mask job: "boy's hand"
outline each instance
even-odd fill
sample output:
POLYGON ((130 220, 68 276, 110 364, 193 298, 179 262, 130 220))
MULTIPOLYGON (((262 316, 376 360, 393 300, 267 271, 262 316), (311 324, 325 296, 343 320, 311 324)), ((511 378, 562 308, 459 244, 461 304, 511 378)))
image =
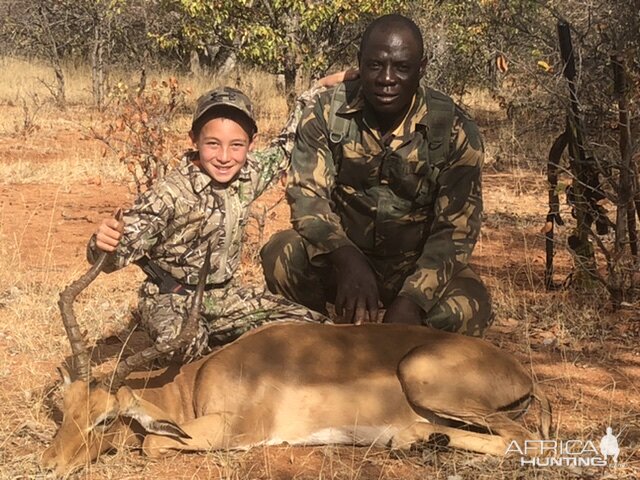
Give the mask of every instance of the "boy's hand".
POLYGON ((110 253, 115 251, 123 234, 124 222, 120 220, 120 221, 114 218, 107 218, 102 221, 96 232, 96 245, 99 249, 110 253))

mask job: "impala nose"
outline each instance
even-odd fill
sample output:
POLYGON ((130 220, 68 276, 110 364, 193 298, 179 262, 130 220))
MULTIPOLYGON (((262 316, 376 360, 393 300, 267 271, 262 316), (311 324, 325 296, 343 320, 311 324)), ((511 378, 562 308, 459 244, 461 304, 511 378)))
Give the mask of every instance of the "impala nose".
POLYGON ((41 470, 52 472, 56 478, 65 478, 72 472, 76 470, 79 466, 74 466, 70 463, 61 458, 58 451, 52 446, 43 451, 40 463, 41 470))

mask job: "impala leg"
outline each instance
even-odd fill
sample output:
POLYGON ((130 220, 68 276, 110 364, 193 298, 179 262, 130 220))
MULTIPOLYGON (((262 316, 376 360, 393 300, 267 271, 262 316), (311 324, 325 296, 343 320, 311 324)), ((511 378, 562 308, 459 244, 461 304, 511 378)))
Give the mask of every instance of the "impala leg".
POLYGON ((477 433, 425 422, 419 422, 397 433, 393 438, 391 442, 393 448, 400 448, 405 449, 417 442, 428 441, 432 435, 438 434, 447 436, 447 446, 480 453, 503 456, 506 452, 507 446, 503 438, 499 436, 477 433))
MULTIPOLYGON (((507 414, 501 413, 494 413, 481 417, 475 417, 465 418, 466 421, 485 427, 492 433, 500 436, 509 444, 513 441, 517 442, 519 446, 525 445, 527 440, 543 440, 540 435, 532 432, 510 418, 507 414)), ((535 443, 534 445, 539 446, 540 450, 534 452, 530 446, 526 454, 533 455, 544 455, 543 443, 535 443)))
POLYGON ((542 438, 536 433, 531 432, 523 426, 513 420, 507 415, 503 413, 494 413, 483 416, 471 416, 463 417, 464 420, 470 423, 482 426, 488 429, 491 433, 502 436, 507 442, 516 441, 520 444, 523 444, 525 440, 539 440, 542 438))
MULTIPOLYGON (((461 355, 454 345, 441 344, 416 347, 403 358, 398 369, 398 376, 407 399, 416 413, 438 425, 442 419, 451 419, 485 428, 496 441, 487 448, 503 455, 511 441, 515 440, 522 444, 525 439, 539 438, 511 419, 523 413, 531 397, 533 386, 531 380, 523 369, 512 357, 490 346, 468 340, 466 355, 461 355)), ((484 452, 484 447, 470 449, 484 452)), ((472 432, 463 432, 466 436, 472 432)), ((455 434, 450 438, 455 441, 455 434)))
POLYGON ((150 457, 159 457, 167 454, 173 451, 205 451, 229 447, 231 438, 227 430, 228 424, 227 420, 228 416, 224 414, 210 414, 196 419, 187 423, 180 425, 183 430, 191 437, 190 439, 180 440, 165 436, 152 434, 147 435, 143 443, 143 448, 144 454, 150 457))

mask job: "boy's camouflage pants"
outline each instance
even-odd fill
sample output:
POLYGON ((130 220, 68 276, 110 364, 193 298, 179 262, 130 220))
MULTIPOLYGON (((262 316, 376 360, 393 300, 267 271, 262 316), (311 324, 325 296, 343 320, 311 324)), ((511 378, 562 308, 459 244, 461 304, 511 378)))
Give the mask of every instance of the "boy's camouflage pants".
MULTIPOLYGON (((305 321, 322 323, 328 321, 327 317, 296 304, 280 296, 272 294, 259 287, 242 287, 235 285, 229 285, 224 288, 214 289, 205 292, 201 312, 199 331, 195 339, 184 351, 174 352, 173 357, 188 361, 207 354, 217 347, 232 341, 247 331, 271 322, 282 321, 305 321)), ((141 324, 154 342, 162 343, 174 338, 178 335, 187 316, 192 303, 193 295, 160 294, 157 286, 149 281, 143 283, 140 289, 138 310, 141 318, 141 324)))
MULTIPOLYGON (((335 275, 330 265, 319 267, 311 264, 306 252, 303 239, 293 229, 276 233, 263 248, 261 254, 262 264, 268 286, 270 290, 317 311, 326 313, 326 302, 332 303, 336 293, 335 275)), ((484 284, 478 276, 470 267, 466 267, 434 293, 438 300, 432 309, 425 313, 423 319, 424 324, 440 329, 479 337, 493 320, 490 296, 484 284)), ((407 277, 414 271, 416 255, 399 258, 368 258, 376 276, 381 301, 386 308, 393 302, 407 277)))

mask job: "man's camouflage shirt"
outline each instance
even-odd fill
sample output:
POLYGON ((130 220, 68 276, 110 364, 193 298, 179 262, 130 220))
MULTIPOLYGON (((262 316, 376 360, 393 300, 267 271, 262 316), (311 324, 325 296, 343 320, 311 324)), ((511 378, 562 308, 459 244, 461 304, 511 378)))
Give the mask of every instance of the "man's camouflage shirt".
MULTIPOLYGON (((208 241, 212 241, 211 272, 207 279, 207 284, 222 284, 228 282, 234 275, 239 265, 244 227, 248 219, 249 206, 270 184, 272 180, 287 169, 296 128, 304 107, 321 88, 316 87, 302 94, 297 100, 297 104, 282 132, 266 149, 249 153, 246 163, 235 180, 225 185, 220 185, 193 163, 197 156, 195 151, 187 152, 176 167, 164 178, 138 197, 133 206, 124 213, 123 220, 125 225, 123 235, 115 254, 108 257, 105 271, 110 272, 121 268, 145 256, 181 283, 189 285, 197 284, 199 271, 202 267, 208 241)), ((89 241, 87 252, 88 259, 92 264, 100 251, 95 246, 95 234, 89 241)))
POLYGON ((479 233, 482 213, 481 170, 484 154, 482 140, 477 125, 456 105, 450 139, 449 155, 436 165, 418 154, 428 135, 426 85, 421 85, 403 122, 394 132, 381 136, 375 119, 366 105, 358 81, 355 95, 350 95, 337 109, 337 114, 348 119, 349 127, 338 144, 330 140, 329 121, 333 89, 320 93, 313 106, 305 111, 299 127, 293 153, 287 194, 291 206, 293 226, 307 242, 307 252, 311 260, 347 245, 356 247, 367 256, 385 258, 394 263, 409 262, 416 268, 405 281, 399 295, 408 297, 427 312, 437 301, 434 294, 438 286, 443 286, 468 263, 479 233))

